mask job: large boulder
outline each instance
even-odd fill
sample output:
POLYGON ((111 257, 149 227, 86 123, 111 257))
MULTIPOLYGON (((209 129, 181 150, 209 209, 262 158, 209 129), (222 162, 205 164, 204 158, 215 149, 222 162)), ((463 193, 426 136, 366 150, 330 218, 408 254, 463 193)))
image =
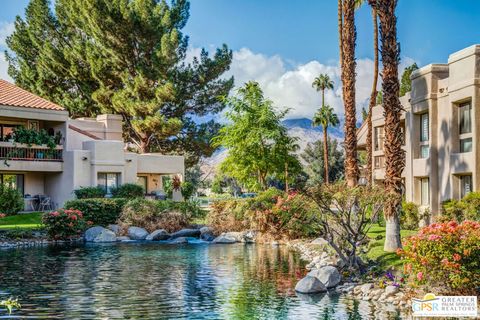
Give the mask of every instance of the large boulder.
POLYGON ((325 292, 327 291, 327 289, 323 283, 315 277, 307 275, 307 276, 300 280, 295 287, 295 291, 302 293, 309 294, 325 292))
POLYGON ((84 235, 84 238, 86 242, 94 242, 98 243, 107 242, 113 242, 117 241, 116 234, 112 231, 107 229, 100 226, 98 226, 87 229, 84 235))
POLYGON ((118 238, 117 236, 117 241, 121 242, 125 242, 134 241, 132 240, 127 236, 119 236, 118 238))
POLYGON ((203 227, 199 229, 200 231, 200 239, 206 241, 213 241, 215 238, 213 234, 213 229, 209 227, 203 227))
POLYGON ((117 235, 120 233, 120 226, 117 224, 110 224, 107 226, 107 230, 108 229, 112 231, 117 235))
POLYGON ((257 233, 251 229, 243 234, 243 241, 247 243, 254 243, 256 239, 257 233))
POLYGON ((237 238, 230 233, 222 233, 221 235, 217 237, 212 241, 213 243, 224 244, 229 244, 238 242, 237 238))
POLYGON ((128 236, 133 240, 145 240, 146 238, 149 234, 144 228, 136 227, 133 226, 128 228, 128 236))
POLYGON ((188 239, 185 237, 177 237, 179 238, 175 238, 171 243, 172 244, 188 244, 188 239))
POLYGON ((145 239, 145 240, 149 241, 153 241, 166 240, 170 238, 170 234, 165 230, 163 229, 158 229, 160 230, 156 230, 148 235, 145 239))
POLYGON ((332 288, 338 285, 341 281, 341 276, 339 272, 335 267, 331 266, 326 266, 319 269, 315 269, 309 272, 308 275, 316 278, 322 282, 327 288, 332 288))
POLYGON ((201 233, 200 230, 201 229, 183 229, 181 230, 171 234, 171 238, 173 239, 181 237, 199 237, 201 233))

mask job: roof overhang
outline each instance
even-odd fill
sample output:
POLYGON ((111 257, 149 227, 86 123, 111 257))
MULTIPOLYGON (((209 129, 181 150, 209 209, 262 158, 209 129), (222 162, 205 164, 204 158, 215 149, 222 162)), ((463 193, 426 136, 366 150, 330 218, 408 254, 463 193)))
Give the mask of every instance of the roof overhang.
POLYGON ((60 122, 64 122, 68 120, 68 111, 64 110, 55 110, 41 109, 26 107, 11 106, 5 105, 0 105, 0 114, 2 117, 15 118, 36 120, 40 120, 60 122))

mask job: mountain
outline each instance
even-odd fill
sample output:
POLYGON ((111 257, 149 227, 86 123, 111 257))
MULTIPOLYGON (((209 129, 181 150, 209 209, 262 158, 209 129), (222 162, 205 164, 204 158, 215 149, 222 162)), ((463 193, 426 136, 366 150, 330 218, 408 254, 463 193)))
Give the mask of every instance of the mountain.
MULTIPOLYGON (((288 134, 293 137, 298 137, 297 143, 300 148, 297 153, 301 154, 306 147, 308 143, 312 143, 321 139, 323 139, 323 132, 321 127, 312 127, 312 121, 307 118, 298 118, 296 119, 287 119, 282 122, 288 130, 288 134)), ((225 158, 227 154, 227 149, 220 149, 214 153, 211 157, 203 160, 201 165, 201 169, 204 176, 206 175, 210 178, 213 178, 215 170, 218 164, 222 162, 225 158)), ((339 140, 343 140, 344 135, 342 130, 343 124, 335 128, 329 127, 328 130, 329 137, 339 140)))

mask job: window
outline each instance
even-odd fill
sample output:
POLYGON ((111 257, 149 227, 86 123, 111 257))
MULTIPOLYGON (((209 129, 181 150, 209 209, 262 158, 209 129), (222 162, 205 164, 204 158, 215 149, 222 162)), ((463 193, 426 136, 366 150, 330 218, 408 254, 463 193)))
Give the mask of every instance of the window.
POLYGON ((464 176, 460 176, 460 189, 461 198, 465 197, 467 194, 473 191, 472 180, 472 175, 462 175, 464 176))
POLYGON ((460 139, 460 151, 461 153, 470 152, 472 151, 472 138, 466 138, 464 139, 460 139))
POLYGON ((137 184, 143 187, 143 188, 146 193, 148 189, 147 186, 147 176, 137 176, 137 184))
POLYGON ((18 125, 6 124, 0 124, 0 141, 7 141, 12 138, 12 134, 15 128, 19 126, 18 125))
POLYGON ((420 179, 421 189, 421 205, 429 205, 429 178, 422 178, 420 179))
POLYGON ((429 114, 427 113, 421 115, 421 121, 420 126, 421 124, 420 133, 420 141, 423 142, 424 142, 429 140, 429 114))
POLYGON ((374 168, 377 169, 383 168, 384 166, 385 159, 384 156, 375 156, 374 159, 374 168))
POLYGON ((19 191, 22 195, 23 197, 24 193, 24 175, 22 174, 0 174, 0 183, 6 185, 11 188, 13 188, 19 191))
POLYGON ((118 173, 103 173, 99 172, 97 178, 99 187, 105 190, 106 194, 111 194, 111 189, 119 186, 119 178, 120 174, 118 173))
POLYGON ((429 156, 429 145, 421 145, 420 148, 420 158, 428 158, 429 156))
POLYGON ((471 104, 469 103, 464 103, 459 106, 459 113, 460 125, 459 123, 460 134, 470 133, 472 132, 471 123, 471 104))
POLYGON ((374 140, 375 147, 374 147, 376 151, 381 150, 383 150, 384 142, 384 127, 382 126, 380 127, 375 127, 375 131, 374 140))

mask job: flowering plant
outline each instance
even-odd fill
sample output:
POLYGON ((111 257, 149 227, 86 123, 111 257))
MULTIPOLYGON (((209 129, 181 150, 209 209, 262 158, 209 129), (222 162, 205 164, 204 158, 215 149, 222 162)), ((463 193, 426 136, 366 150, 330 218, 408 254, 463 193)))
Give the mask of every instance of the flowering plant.
POLYGON ((389 271, 385 273, 384 277, 380 280, 379 285, 380 288, 384 288, 388 286, 391 286, 400 287, 405 284, 406 281, 404 276, 398 276, 400 277, 395 276, 392 272, 389 271))
POLYGON ((6 214, 2 213, 0 213, 0 219, 6 217, 6 214))
POLYGON ((407 238, 404 242, 404 247, 397 252, 405 262, 403 271, 411 276, 412 280, 420 284, 430 284, 441 283, 451 289, 466 290, 480 287, 480 223, 473 221, 465 221, 459 225, 455 220, 443 223, 435 223, 421 229, 417 235, 407 238))
POLYGON ((85 220, 81 211, 74 209, 58 209, 58 210, 50 212, 44 214, 42 220, 46 227, 49 237, 55 240, 66 239, 71 239, 79 236, 89 223, 85 221, 85 220))

